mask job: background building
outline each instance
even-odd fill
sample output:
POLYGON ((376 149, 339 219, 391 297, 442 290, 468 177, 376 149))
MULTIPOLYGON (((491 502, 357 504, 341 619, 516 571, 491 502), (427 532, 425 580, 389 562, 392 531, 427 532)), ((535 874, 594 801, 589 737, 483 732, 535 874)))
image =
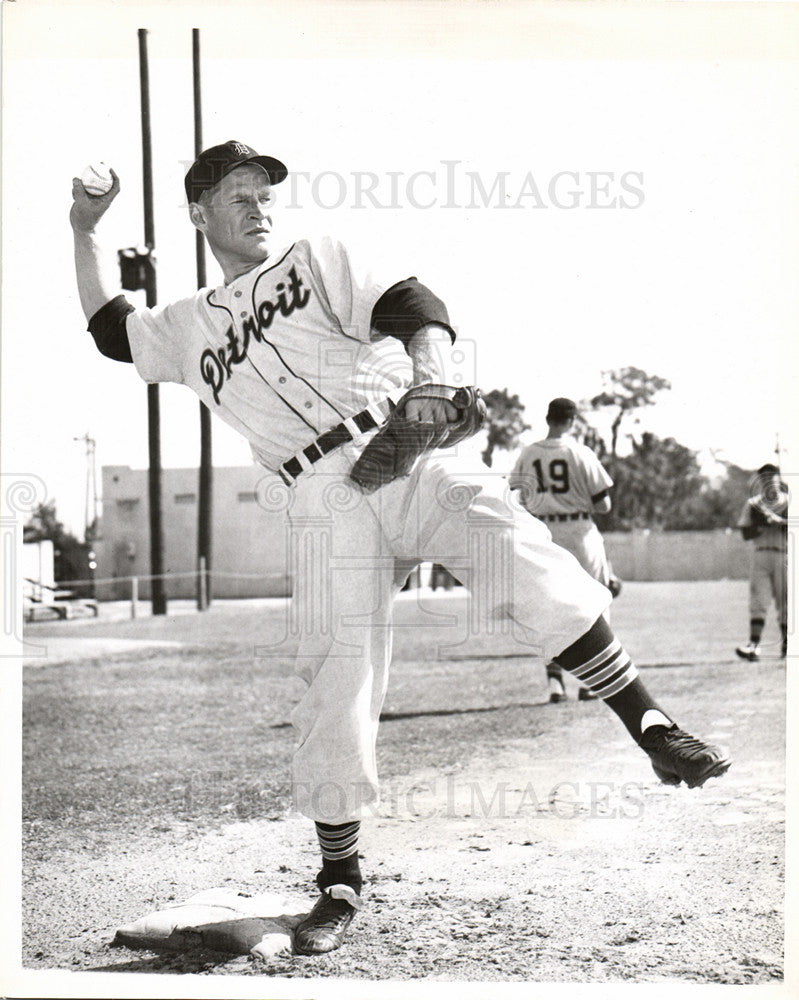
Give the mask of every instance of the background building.
MULTIPOLYGON (((279 481, 257 466, 245 467, 214 468, 212 551, 213 594, 218 597, 235 598, 287 595, 291 591, 286 559, 286 520, 279 501, 286 491, 282 490, 270 509, 270 490, 279 481)), ((131 577, 139 578, 139 597, 148 598, 150 565, 148 481, 147 469, 132 469, 127 466, 104 466, 102 472, 103 511, 99 537, 94 545, 97 556, 97 595, 100 600, 122 600, 131 596, 131 577)), ((196 469, 163 469, 162 478, 164 570, 167 575, 166 593, 171 598, 191 598, 197 593, 198 473, 196 469)))
MULTIPOLYGON (((287 538, 288 530, 282 501, 286 494, 275 477, 254 465, 250 467, 219 467, 214 469, 212 595, 222 598, 245 598, 288 595, 291 591, 287 538)), ((651 581, 664 580, 741 579, 748 576, 750 554, 738 531, 729 529, 703 532, 664 532, 647 530, 605 533, 606 548, 616 574, 623 580, 651 581)), ((139 597, 149 598, 149 527, 147 470, 122 466, 102 467, 103 512, 99 537, 94 545, 97 556, 97 597, 101 600, 123 600, 131 597, 131 578, 137 577, 139 597)), ((196 469, 164 469, 162 475, 164 558, 168 598, 193 598, 197 592, 197 534, 198 474, 196 469)), ((421 573, 422 584, 429 583, 429 571, 421 573)))

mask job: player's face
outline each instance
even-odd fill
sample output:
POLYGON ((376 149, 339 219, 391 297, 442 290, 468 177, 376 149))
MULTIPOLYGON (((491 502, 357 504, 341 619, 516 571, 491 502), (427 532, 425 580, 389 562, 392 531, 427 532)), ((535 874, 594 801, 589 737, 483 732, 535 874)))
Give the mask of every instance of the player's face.
POLYGON ((235 169, 223 179, 198 206, 192 206, 192 221, 204 233, 213 252, 219 261, 228 278, 234 273, 240 274, 266 259, 270 251, 272 223, 270 209, 272 204, 271 187, 267 174, 257 165, 245 165, 235 169))

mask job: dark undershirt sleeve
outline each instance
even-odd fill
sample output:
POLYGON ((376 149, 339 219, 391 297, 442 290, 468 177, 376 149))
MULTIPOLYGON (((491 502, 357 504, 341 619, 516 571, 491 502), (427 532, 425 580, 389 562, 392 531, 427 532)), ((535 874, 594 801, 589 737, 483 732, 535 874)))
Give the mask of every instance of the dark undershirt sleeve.
POLYGON ((430 323, 435 323, 446 327, 454 344, 456 335, 450 324, 448 313, 445 305, 434 293, 413 276, 392 286, 384 292, 373 308, 371 319, 372 328, 381 334, 395 337, 407 347, 408 342, 420 328, 430 323))
POLYGON ((602 500, 609 496, 609 489, 604 489, 591 497, 592 504, 597 504, 602 500))
POLYGON ((128 363, 133 362, 126 326, 126 318, 129 313, 134 311, 134 306, 128 302, 125 296, 120 294, 101 307, 91 318, 88 325, 88 330, 92 335, 99 351, 105 356, 117 361, 128 363))

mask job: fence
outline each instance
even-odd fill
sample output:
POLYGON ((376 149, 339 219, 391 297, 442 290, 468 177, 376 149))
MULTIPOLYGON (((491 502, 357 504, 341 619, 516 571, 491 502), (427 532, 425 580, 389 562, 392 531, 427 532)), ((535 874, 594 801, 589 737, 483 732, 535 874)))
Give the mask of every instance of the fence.
MULTIPOLYGON (((646 581, 743 579, 748 576, 751 546, 742 539, 737 531, 728 529, 708 532, 658 532, 643 530, 626 533, 617 532, 605 534, 605 545, 616 575, 625 581, 646 581)), ((213 596, 225 599, 288 596, 291 592, 291 579, 287 572, 243 573, 214 570, 206 575, 211 579, 213 596)), ((62 585, 92 584, 97 599, 101 601, 131 600, 134 611, 136 600, 150 600, 152 575, 141 573, 135 575, 100 578, 90 581, 64 581, 62 585)), ((168 597, 174 599, 198 599, 203 607, 206 602, 203 594, 204 572, 195 571, 162 573, 162 578, 168 581, 168 597)), ((429 572, 421 576, 425 583, 429 578, 429 572)))
POLYGON ((604 537, 607 554, 612 563, 614 571, 622 580, 640 581, 744 579, 749 575, 751 543, 744 542, 739 532, 732 529, 726 529, 703 532, 659 532, 645 529, 626 533, 619 532, 607 533, 604 537))

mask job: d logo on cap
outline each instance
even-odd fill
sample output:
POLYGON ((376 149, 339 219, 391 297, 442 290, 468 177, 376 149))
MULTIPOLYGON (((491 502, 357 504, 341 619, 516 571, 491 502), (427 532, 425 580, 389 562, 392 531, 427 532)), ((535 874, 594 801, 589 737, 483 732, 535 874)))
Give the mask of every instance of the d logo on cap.
POLYGON ((225 143, 209 148, 201 152, 185 176, 184 186, 189 203, 197 202, 203 192, 211 189, 235 168, 246 163, 253 163, 259 166, 267 173, 270 183, 274 185, 283 181, 288 173, 286 166, 275 158, 258 154, 256 150, 237 140, 230 140, 225 143))

